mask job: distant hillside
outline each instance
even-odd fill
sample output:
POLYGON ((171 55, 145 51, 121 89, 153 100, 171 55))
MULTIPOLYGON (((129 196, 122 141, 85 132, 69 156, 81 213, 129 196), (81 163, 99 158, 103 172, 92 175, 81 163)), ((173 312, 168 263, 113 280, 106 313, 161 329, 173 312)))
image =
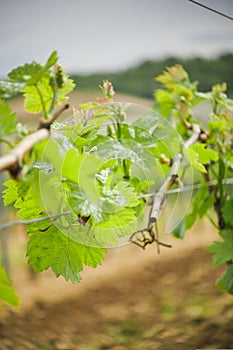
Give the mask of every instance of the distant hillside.
POLYGON ((226 82, 228 87, 228 93, 232 98, 233 94, 233 54, 227 53, 213 59, 207 59, 198 57, 189 59, 184 59, 173 57, 157 61, 147 61, 135 67, 116 73, 102 73, 87 75, 73 75, 72 77, 75 81, 78 88, 92 90, 101 84, 102 80, 107 79, 111 81, 118 92, 130 94, 147 98, 153 98, 153 91, 161 85, 153 79, 158 75, 167 67, 179 63, 186 69, 190 76, 191 80, 195 80, 199 81, 199 89, 203 91, 209 90, 214 83, 226 82))

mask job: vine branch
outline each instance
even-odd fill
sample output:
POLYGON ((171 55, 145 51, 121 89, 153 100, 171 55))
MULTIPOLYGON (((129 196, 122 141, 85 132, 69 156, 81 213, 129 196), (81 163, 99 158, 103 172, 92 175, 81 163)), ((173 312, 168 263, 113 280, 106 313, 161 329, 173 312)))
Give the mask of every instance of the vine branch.
MULTIPOLYGON (((141 230, 137 231, 131 235, 130 240, 131 242, 135 243, 140 246, 144 249, 147 244, 151 243, 156 242, 158 246, 161 245, 165 245, 164 243, 160 242, 154 233, 153 228, 157 223, 158 217, 162 209, 165 202, 167 192, 168 192, 172 185, 178 182, 178 173, 183 157, 181 153, 178 153, 171 161, 171 170, 169 175, 159 189, 153 194, 152 199, 151 209, 149 215, 148 224, 146 228, 141 230), (144 243, 144 245, 139 244, 133 239, 138 233, 142 233, 143 239, 139 241, 144 243), (145 232, 149 232, 149 238, 144 237, 145 232)), ((194 123, 191 127, 193 132, 189 139, 184 143, 184 149, 186 149, 190 146, 194 144, 198 141, 201 131, 200 126, 194 123)))
MULTIPOLYGON (((153 225, 157 220, 160 212, 163 206, 167 192, 171 187, 174 184, 178 181, 178 173, 183 157, 181 153, 178 153, 172 160, 171 165, 172 163, 172 167, 169 175, 167 178, 156 193, 154 194, 152 204, 151 210, 149 215, 148 228, 151 229, 153 225)), ((195 124, 193 126, 192 124, 192 129, 193 133, 190 138, 186 141, 184 145, 184 149, 186 149, 190 146, 194 144, 198 141, 199 137, 201 131, 199 125, 195 124)))
POLYGON ((63 112, 65 110, 69 108, 69 104, 65 104, 56 112, 54 114, 51 119, 45 122, 41 123, 38 130, 27 136, 13 149, 6 155, 0 158, 0 171, 8 170, 13 178, 17 178, 18 175, 21 169, 21 162, 24 155, 33 148, 35 144, 45 139, 50 137, 50 128, 52 124, 63 112))
MULTIPOLYGON (((149 244, 156 242, 158 247, 158 253, 159 251, 159 246, 171 247, 171 245, 159 241, 157 223, 158 216, 164 204, 167 193, 173 193, 170 187, 178 181, 178 173, 183 157, 181 153, 178 153, 171 161, 171 170, 169 175, 159 189, 154 194, 146 195, 153 198, 149 216, 147 228, 139 230, 131 235, 130 241, 138 245, 144 249, 149 244), (136 234, 141 234, 141 238, 137 238, 137 240, 133 240, 136 234), (150 235, 146 237, 146 231, 150 235)), ((68 105, 64 105, 62 109, 56 112, 50 120, 41 124, 39 130, 25 138, 11 153, 14 151, 14 156, 22 155, 30 149, 32 148, 35 143, 50 135, 50 127, 53 121, 57 119, 64 109, 68 108, 68 105), (40 135, 40 140, 38 136, 38 135, 40 135)), ((14 221, 0 225, 0 230, 16 225, 20 225, 34 223, 45 220, 50 219, 54 220, 61 216, 70 214, 70 212, 63 213, 60 213, 53 216, 47 216, 30 220, 20 221, 14 221)), ((199 126, 195 124, 192 127, 193 132, 190 138, 184 143, 184 149, 186 149, 198 140, 201 132, 199 126)), ((0 170, 1 168, 2 160, 8 156, 4 157, 0 158, 0 170)))

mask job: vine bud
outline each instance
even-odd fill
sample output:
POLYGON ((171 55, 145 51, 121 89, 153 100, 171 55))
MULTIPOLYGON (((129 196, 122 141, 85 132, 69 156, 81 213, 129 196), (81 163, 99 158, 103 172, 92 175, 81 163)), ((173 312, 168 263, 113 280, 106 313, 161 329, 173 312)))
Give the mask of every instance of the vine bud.
POLYGON ((186 102, 186 98, 184 96, 180 96, 180 100, 183 104, 184 103, 186 102))
POLYGON ((57 64, 54 68, 53 74, 50 78, 50 84, 52 88, 56 88, 60 89, 63 88, 66 82, 66 75, 61 65, 57 64))
POLYGON ((63 68, 59 65, 58 64, 55 71, 55 75, 58 88, 62 88, 65 84, 65 74, 63 68))
POLYGON ((185 125, 186 129, 191 130, 192 128, 192 124, 190 122, 186 121, 185 120, 185 125))
POLYGON ((199 137, 199 138, 202 143, 206 143, 207 139, 207 137, 206 133, 201 133, 199 137))
POLYGON ((160 161, 162 164, 166 164, 170 165, 171 161, 169 158, 167 158, 165 154, 161 154, 160 157, 160 161))
POLYGON ((103 86, 102 84, 101 88, 105 96, 111 99, 112 99, 115 94, 115 93, 112 83, 107 80, 103 81, 103 86))

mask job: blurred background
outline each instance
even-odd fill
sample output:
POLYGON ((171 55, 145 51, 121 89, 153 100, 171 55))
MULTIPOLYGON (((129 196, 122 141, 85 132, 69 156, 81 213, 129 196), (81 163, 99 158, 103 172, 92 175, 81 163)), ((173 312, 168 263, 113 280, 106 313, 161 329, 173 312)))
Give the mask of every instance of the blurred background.
MULTIPOLYGON (((109 251, 102 266, 95 269, 84 269, 82 282, 77 286, 60 279, 56 279, 49 270, 37 276, 27 267, 25 255, 27 241, 23 226, 17 226, 1 234, 1 258, 15 283, 16 290, 22 300, 19 309, 13 310, 4 305, 0 318, 0 350, 51 349, 105 350, 109 349, 120 350, 127 349, 156 350, 210 348, 231 348, 233 344, 233 318, 232 297, 221 293, 214 284, 223 269, 212 268, 210 256, 205 252, 205 247, 218 235, 204 220, 187 234, 183 242, 164 234, 161 226, 160 231, 166 242, 173 244, 173 249, 162 249, 161 255, 157 255, 155 246, 148 247, 145 252, 131 245, 109 251)), ((228 94, 233 98, 233 21, 210 11, 187 0, 84 0, 0 0, 0 79, 6 79, 9 71, 17 66, 34 60, 44 63, 52 51, 57 50, 62 64, 76 82, 77 90, 71 96, 71 104, 77 106, 82 103, 95 99, 98 89, 103 79, 109 79, 114 85, 117 92, 116 100, 127 101, 150 107, 154 104, 153 92, 158 86, 154 78, 167 67, 180 62, 188 72, 192 80, 198 80, 200 90, 207 91, 213 84, 224 81, 228 84, 228 94)), ((233 17, 233 0, 199 0, 200 3, 233 17)), ((33 122, 31 116, 23 111, 23 101, 17 98, 11 101, 12 110, 18 112, 18 120, 36 127, 37 119, 33 122)), ((11 212, 6 218, 1 211, 1 221, 16 219, 11 212)), ((205 115, 206 109, 199 113, 205 115)))
MULTIPOLYGON (((71 75, 78 75, 75 79, 78 88, 92 89, 101 83, 103 78, 108 78, 112 81, 119 92, 134 94, 152 99, 153 91, 156 86, 153 78, 160 73, 166 67, 178 62, 182 63, 189 72, 192 79, 199 80, 201 89, 208 89, 212 84, 223 80, 227 82, 232 91, 233 61, 233 47, 232 43, 233 31, 232 21, 195 4, 187 0, 147 0, 143 1, 123 0, 88 0, 84 1, 76 0, 43 0, 39 1, 31 0, 0 0, 1 11, 0 34, 1 49, 0 62, 0 77, 5 77, 12 68, 33 60, 44 62, 53 50, 57 50, 62 64, 71 75)), ((201 4, 211 7, 233 18, 233 0, 202 0, 201 4)))

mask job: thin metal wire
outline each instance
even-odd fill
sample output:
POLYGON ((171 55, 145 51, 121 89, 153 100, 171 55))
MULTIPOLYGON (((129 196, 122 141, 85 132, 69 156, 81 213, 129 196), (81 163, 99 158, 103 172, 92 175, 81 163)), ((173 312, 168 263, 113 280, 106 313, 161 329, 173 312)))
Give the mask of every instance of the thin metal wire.
MULTIPOLYGON (((199 184, 189 185, 185 186, 181 188, 177 188, 173 189, 167 191, 166 194, 171 195, 169 194, 174 194, 179 193, 186 192, 199 189, 202 187, 202 184, 197 183, 199 184)), ((144 198, 150 198, 155 196, 156 192, 147 194, 139 196, 138 197, 139 199, 144 198)), ((233 178, 229 178, 225 180, 224 184, 227 185, 233 184, 233 178)), ((211 181, 205 183, 208 184, 209 187, 217 184, 217 181, 215 180, 211 181)))
MULTIPOLYGON (((27 220, 21 221, 14 221, 6 223, 0 225, 0 230, 3 230, 9 227, 17 225, 24 225, 38 222, 43 221, 49 219, 55 220, 60 217, 67 215, 69 215, 72 213, 69 211, 66 212, 57 214, 50 216, 46 216, 44 217, 27 220)), ((199 189, 202 187, 202 184, 193 184, 195 185, 190 185, 179 188, 168 190, 166 194, 171 195, 169 194, 173 194, 191 191, 199 189)), ((144 198, 149 198, 155 196, 155 191, 154 193, 150 193, 145 195, 138 196, 139 199, 144 198)), ((227 185, 233 184, 233 178, 230 178, 226 179, 224 184, 227 185)), ((210 181, 206 183, 209 185, 207 186, 212 186, 217 184, 217 181, 210 181)))
POLYGON ((193 3, 208 10, 213 12, 226 18, 230 20, 233 20, 233 17, 232 17, 217 10, 203 4, 198 2, 199 1, 189 0, 188 1, 193 3))
POLYGON ((66 211, 68 212, 65 212, 49 216, 42 217, 33 219, 18 221, 14 221, 10 222, 0 225, 0 230, 3 230, 9 227, 17 225, 23 225, 35 223, 43 221, 50 219, 51 220, 55 220, 60 217, 71 214, 71 211, 66 211))

